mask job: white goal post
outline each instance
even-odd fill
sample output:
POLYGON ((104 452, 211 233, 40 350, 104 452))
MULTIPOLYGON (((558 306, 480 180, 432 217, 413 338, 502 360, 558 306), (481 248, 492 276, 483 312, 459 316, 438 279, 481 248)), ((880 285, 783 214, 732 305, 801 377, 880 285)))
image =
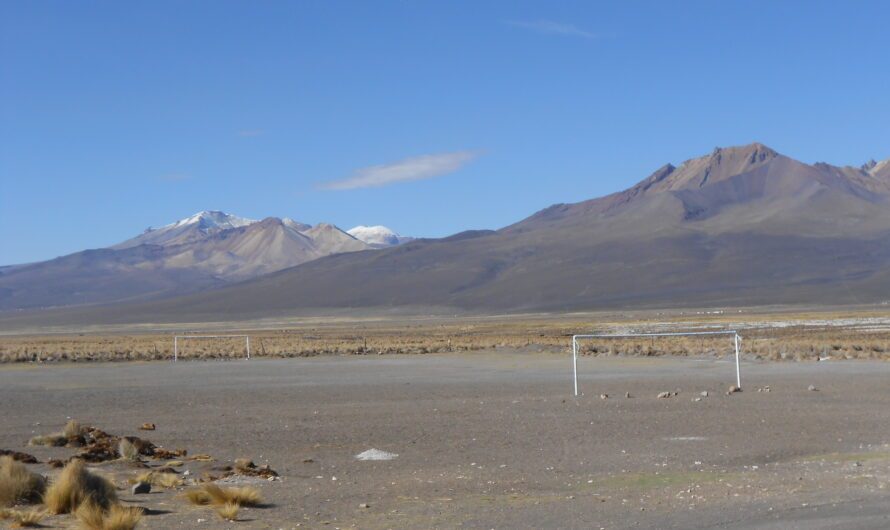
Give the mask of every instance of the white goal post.
POLYGON ((174 362, 178 361, 179 346, 179 342, 184 339, 202 339, 225 338, 245 338, 246 356, 249 361, 251 355, 250 346, 250 339, 249 335, 176 335, 174 338, 174 362))
POLYGON ((736 382, 736 386, 741 389, 739 354, 740 346, 740 336, 736 330, 726 330, 724 331, 683 332, 649 333, 627 334, 578 334, 572 336, 573 363, 574 393, 575 397, 579 395, 578 382, 578 343, 579 339, 610 339, 625 338, 658 337, 697 336, 709 336, 721 335, 732 336, 735 354, 736 382))

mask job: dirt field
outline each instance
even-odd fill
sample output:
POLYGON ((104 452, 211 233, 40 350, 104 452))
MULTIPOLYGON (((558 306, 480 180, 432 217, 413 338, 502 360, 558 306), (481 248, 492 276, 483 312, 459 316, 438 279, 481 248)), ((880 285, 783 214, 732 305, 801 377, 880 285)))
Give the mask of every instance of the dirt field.
MULTIPOLYGON (((212 467, 245 456, 280 472, 280 481, 237 478, 257 483, 269 506, 242 510, 239 523, 223 523, 209 508, 189 506, 180 496, 182 488, 135 496, 121 491, 124 500, 150 509, 143 528, 884 528, 890 526, 890 363, 878 361, 839 361, 796 363, 749 361, 743 365, 743 393, 724 394, 734 379, 732 363, 712 358, 583 357, 580 364, 582 397, 571 396, 570 357, 529 348, 414 356, 329 356, 297 359, 40 365, 11 363, 0 368, 0 448, 27 451, 44 461, 73 455, 76 449, 25 447, 30 436, 58 431, 70 417, 117 434, 140 435, 161 446, 211 455, 215 462, 185 461, 189 481, 212 467), (399 455, 390 461, 357 461, 355 455, 372 448, 399 455), (157 431, 137 431, 142 422, 156 422, 157 431), (656 398, 660 392, 678 392, 670 398, 656 398)), ((113 461, 98 465, 122 486, 137 471, 113 461)), ((72 527, 71 517, 57 515, 44 521, 53 528, 72 527)), ((51 475, 57 472, 44 463, 28 466, 51 475)))

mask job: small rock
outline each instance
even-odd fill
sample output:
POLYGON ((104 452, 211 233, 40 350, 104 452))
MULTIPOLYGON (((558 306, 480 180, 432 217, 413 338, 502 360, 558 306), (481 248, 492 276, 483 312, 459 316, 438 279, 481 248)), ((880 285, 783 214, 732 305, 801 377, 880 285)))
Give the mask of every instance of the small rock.
POLYGON ((734 385, 730 387, 726 394, 729 395, 734 394, 732 393, 737 393, 742 391, 740 387, 734 385))
POLYGON ((699 402, 701 401, 701 397, 696 397, 691 400, 694 402, 699 402))
POLYGON ((609 395, 604 393, 600 395, 601 400, 602 399, 608 399, 609 397, 609 395))
POLYGON ((674 395, 670 392, 662 392, 657 395, 657 398, 662 399, 669 398, 673 396, 674 395))
POLYGON ((132 495, 145 494, 150 493, 151 489, 151 484, 147 482, 139 482, 132 486, 131 491, 132 495))
POLYGON ((708 391, 702 391, 700 394, 701 397, 708 397, 709 394, 708 391))
POLYGON ((148 423, 143 423, 140 428, 140 430, 152 431, 156 430, 156 426, 154 423, 150 423, 146 422, 148 423))
POLYGON ((818 389, 813 385, 809 385, 808 388, 809 391, 818 391, 818 389))
POLYGON ((370 508, 370 505, 366 503, 362 503, 358 506, 361 508, 366 508, 364 509, 370 508))
POLYGON ((630 398, 632 397, 630 393, 628 392, 626 392, 625 395, 626 398, 630 398))

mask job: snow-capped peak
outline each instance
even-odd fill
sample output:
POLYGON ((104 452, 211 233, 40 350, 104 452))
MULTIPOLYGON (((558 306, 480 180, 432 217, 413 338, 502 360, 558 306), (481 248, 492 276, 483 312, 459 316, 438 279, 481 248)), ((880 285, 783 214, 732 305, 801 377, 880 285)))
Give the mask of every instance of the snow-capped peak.
POLYGON ((231 215, 221 211, 202 211, 183 219, 162 228, 174 228, 187 226, 196 224, 200 224, 202 228, 215 228, 226 229, 247 226, 258 221, 231 215))
POLYGON ((359 240, 373 246, 394 246, 412 240, 413 238, 401 236, 385 226, 365 226, 361 225, 348 230, 347 233, 359 240))

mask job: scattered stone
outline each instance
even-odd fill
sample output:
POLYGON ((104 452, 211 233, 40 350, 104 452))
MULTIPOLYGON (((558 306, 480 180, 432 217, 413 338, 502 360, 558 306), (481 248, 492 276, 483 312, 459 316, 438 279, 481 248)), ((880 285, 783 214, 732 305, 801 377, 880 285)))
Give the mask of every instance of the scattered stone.
POLYGON ((310 458, 306 458, 301 462, 306 463, 314 463, 314 459, 310 458))
POLYGON ((602 399, 604 400, 609 398, 609 395, 604 393, 600 395, 600 399, 602 399))
POLYGON ((701 397, 708 397, 709 394, 708 391, 702 391, 700 394, 701 397))
POLYGON ((132 495, 145 494, 150 493, 151 489, 151 484, 148 482, 139 482, 132 486, 131 491, 132 495))
POLYGON ((626 398, 630 398, 632 397, 630 393, 628 392, 626 392, 625 395, 626 398))
POLYGON ((151 431, 152 431, 156 430, 156 426, 154 423, 150 423, 146 422, 141 425, 140 430, 151 431))
POLYGON ((662 399, 671 398, 674 394, 671 392, 662 392, 657 395, 657 398, 662 399))
POLYGON ((696 397, 691 400, 694 402, 699 402, 701 401, 701 397, 696 397))
POLYGON ((730 395, 734 393, 738 393, 742 391, 743 390, 739 387, 735 385, 732 385, 726 393, 726 395, 730 395))
POLYGON ((365 508, 364 509, 370 508, 370 505, 366 503, 362 503, 358 506, 361 508, 365 508))
POLYGON ((816 387, 813 385, 809 385, 808 390, 811 391, 818 391, 817 387, 816 387))

